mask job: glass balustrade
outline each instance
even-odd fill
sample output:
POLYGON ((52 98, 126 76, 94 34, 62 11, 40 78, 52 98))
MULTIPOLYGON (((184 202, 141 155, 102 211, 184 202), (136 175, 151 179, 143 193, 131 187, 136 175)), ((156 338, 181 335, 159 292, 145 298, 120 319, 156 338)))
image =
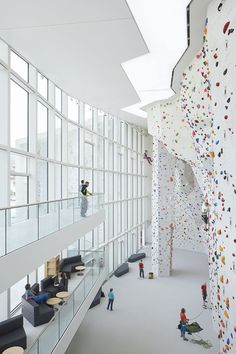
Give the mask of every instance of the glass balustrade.
POLYGON ((85 217, 93 214, 99 211, 103 206, 103 194, 96 194, 88 197, 81 196, 72 198, 54 201, 44 202, 36 204, 31 204, 15 207, 0 209, 0 257, 5 255, 53 233, 65 227, 80 221, 85 217))
POLYGON ((84 301, 89 294, 95 284, 104 270, 102 263, 97 260, 104 259, 104 250, 102 251, 94 251, 90 252, 90 261, 88 258, 86 263, 85 261, 86 269, 85 274, 77 286, 67 299, 66 298, 62 305, 57 305, 57 309, 54 316, 43 331, 32 345, 31 347, 26 350, 26 353, 33 354, 40 354, 51 353, 54 349, 75 316, 81 307, 84 301))

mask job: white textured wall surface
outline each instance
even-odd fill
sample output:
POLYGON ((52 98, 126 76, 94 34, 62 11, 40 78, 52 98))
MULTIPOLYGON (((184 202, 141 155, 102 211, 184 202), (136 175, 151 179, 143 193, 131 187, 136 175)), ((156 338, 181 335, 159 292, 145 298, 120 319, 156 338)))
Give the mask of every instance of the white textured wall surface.
MULTIPOLYGON (((157 138, 165 144, 169 152, 178 157, 188 161, 186 156, 190 156, 191 147, 188 153, 183 154, 183 149, 176 145, 181 145, 188 149, 189 144, 182 140, 175 144, 173 142, 173 137, 179 130, 172 121, 176 116, 176 125, 180 118, 190 129, 190 135, 196 156, 190 163, 201 191, 197 191, 197 185, 191 193, 187 193, 183 188, 183 179, 180 184, 180 174, 175 175, 183 193, 175 211, 175 215, 182 212, 187 203, 197 205, 201 200, 200 195, 209 200, 210 204, 210 226, 209 231, 205 236, 208 244, 210 284, 213 320, 220 339, 220 354, 227 353, 236 353, 236 213, 236 164, 235 160, 236 142, 236 96, 235 86, 236 78, 236 7, 235 0, 213 0, 209 6, 204 33, 204 43, 202 48, 183 73, 180 96, 175 100, 176 108, 172 107, 174 101, 170 100, 169 104, 164 103, 166 111, 160 109, 157 119, 157 138), (169 119, 174 113, 174 118, 169 119)), ((149 106, 149 115, 152 115, 157 104, 153 104, 153 109, 149 106)), ((181 234, 183 224, 178 222, 178 233, 181 234)), ((193 219, 197 220, 199 215, 194 212, 193 219)), ((186 233, 190 238, 191 228, 186 233)), ((156 204, 156 209, 161 207, 156 204)), ((163 107, 163 103, 157 103, 163 107)), ((154 152, 154 160, 156 156, 154 152)))

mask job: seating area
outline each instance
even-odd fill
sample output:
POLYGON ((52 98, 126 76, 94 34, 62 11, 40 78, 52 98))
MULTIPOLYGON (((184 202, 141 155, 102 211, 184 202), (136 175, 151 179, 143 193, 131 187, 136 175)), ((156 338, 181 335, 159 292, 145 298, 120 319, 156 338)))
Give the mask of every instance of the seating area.
POLYGON ((32 299, 28 300, 27 301, 23 295, 22 298, 22 314, 24 318, 25 318, 35 327, 46 323, 49 322, 54 315, 54 309, 46 304, 45 303, 39 304, 38 304, 32 299))
POLYGON ((84 266, 84 262, 82 262, 81 257, 81 255, 79 255, 77 256, 69 257, 61 260, 60 263, 60 271, 65 272, 67 276, 69 280, 70 279, 71 273, 77 272, 75 268, 78 266, 84 266))
POLYGON ((126 262, 124 263, 120 266, 118 267, 114 273, 115 276, 118 277, 119 277, 129 272, 129 264, 126 262))
POLYGON ((128 259, 128 262, 132 263, 142 259, 146 257, 146 255, 143 251, 143 253, 132 254, 128 259))
POLYGON ((49 297, 55 297, 58 292, 60 291, 59 286, 55 286, 54 283, 54 278, 53 276, 49 276, 41 280, 41 290, 44 294, 45 293, 49 294, 49 297))
POLYGON ((19 315, 4 321, 0 323, 0 351, 1 353, 6 349, 10 347, 17 346, 19 346, 25 349, 26 349, 27 343, 26 335, 25 331, 23 327, 23 315, 19 315))

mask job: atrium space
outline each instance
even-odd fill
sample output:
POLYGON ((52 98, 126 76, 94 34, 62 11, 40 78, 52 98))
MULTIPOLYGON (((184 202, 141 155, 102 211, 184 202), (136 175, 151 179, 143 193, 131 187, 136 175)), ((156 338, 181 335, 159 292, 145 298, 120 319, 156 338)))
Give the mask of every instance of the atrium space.
POLYGON ((94 353, 135 354, 200 354, 206 351, 210 354, 236 354, 236 170, 235 156, 236 138, 236 94, 235 90, 236 72, 236 0, 68 0, 32 1, 0 0, 0 269, 0 354, 89 354, 94 353))

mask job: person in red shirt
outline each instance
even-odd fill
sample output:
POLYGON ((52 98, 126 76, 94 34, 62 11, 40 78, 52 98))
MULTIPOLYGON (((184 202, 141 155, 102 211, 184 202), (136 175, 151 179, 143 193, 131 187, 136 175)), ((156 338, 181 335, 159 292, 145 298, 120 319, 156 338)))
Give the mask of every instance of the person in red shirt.
POLYGON ((207 298, 207 286, 205 282, 203 285, 201 285, 202 296, 203 300, 203 307, 206 308, 207 298))
POLYGON ((140 278, 144 278, 144 266, 143 261, 142 259, 139 263, 139 276, 140 278))
POLYGON ((189 321, 186 316, 186 310, 183 308, 182 307, 180 314, 180 325, 181 337, 182 337, 184 341, 188 341, 189 340, 185 337, 186 329, 186 325, 188 322, 189 321))

